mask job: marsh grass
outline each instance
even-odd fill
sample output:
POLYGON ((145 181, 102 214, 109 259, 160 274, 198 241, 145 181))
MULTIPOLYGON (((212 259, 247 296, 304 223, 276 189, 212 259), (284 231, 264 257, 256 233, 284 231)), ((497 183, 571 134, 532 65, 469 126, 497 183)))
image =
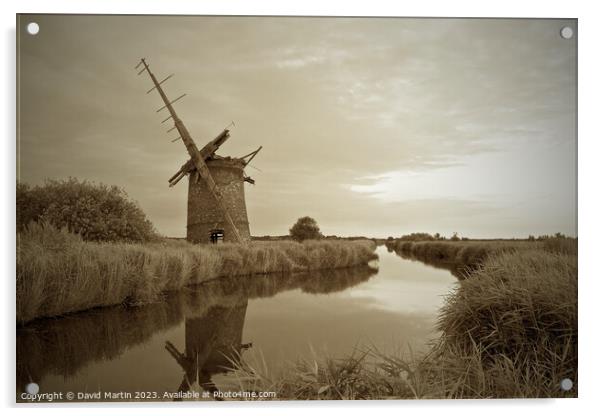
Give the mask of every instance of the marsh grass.
POLYGON ((394 240, 384 242, 388 249, 404 257, 416 259, 431 265, 454 266, 464 271, 469 272, 484 262, 489 255, 527 250, 542 249, 549 252, 577 255, 577 239, 568 237, 551 237, 539 241, 517 240, 480 240, 458 241, 416 241, 394 240))
POLYGON ((17 251, 16 312, 17 322, 24 323, 40 317, 50 317, 93 308, 124 303, 137 304, 150 302, 158 298, 162 292, 177 290, 185 286, 228 276, 248 276, 256 274, 302 272, 314 270, 343 268, 365 265, 377 258, 374 244, 370 242, 323 241, 291 242, 256 242, 246 245, 225 244, 216 246, 190 244, 183 241, 167 241, 141 244, 85 242, 80 236, 47 224, 32 223, 17 236, 17 251))
POLYGON ((556 397, 577 396, 577 256, 539 248, 493 254, 470 275, 446 301, 439 318, 438 329, 442 331, 442 336, 423 366, 425 374, 438 373, 435 379, 440 380, 442 393, 447 397, 556 397), (573 391, 564 393, 559 389, 560 381, 569 377, 574 383, 573 391))
POLYGON ((538 248, 543 247, 544 243, 515 240, 491 240, 481 241, 477 240, 469 241, 419 241, 419 242, 399 240, 394 240, 385 242, 388 249, 394 251, 403 257, 415 259, 419 260, 425 263, 437 266, 446 266, 460 271, 459 277, 464 277, 465 274, 484 262, 489 255, 520 250, 538 248))
POLYGON ((397 375, 389 374, 383 367, 375 362, 376 355, 369 350, 363 351, 358 349, 348 357, 341 359, 312 357, 301 359, 292 364, 284 371, 274 371, 270 369, 261 355, 251 363, 239 356, 231 359, 231 371, 233 382, 225 387, 229 389, 241 391, 272 391, 277 393, 275 399, 282 400, 288 399, 307 400, 347 400, 407 398, 412 393, 407 383, 397 375))
POLYGON ((503 398, 576 397, 578 388, 577 359, 577 269, 576 240, 570 241, 539 243, 509 243, 496 247, 494 242, 480 248, 471 242, 468 256, 465 243, 430 243, 432 252, 455 252, 456 256, 463 254, 466 261, 472 261, 477 256, 485 259, 473 267, 455 291, 446 298, 438 319, 440 338, 434 341, 429 352, 421 357, 382 354, 373 349, 359 351, 341 360, 329 358, 301 360, 279 374, 271 374, 257 366, 248 366, 243 362, 233 366, 240 383, 250 389, 271 389, 277 392, 279 399, 372 399, 395 398, 407 399, 460 398, 503 398), (574 384, 573 390, 565 392, 560 389, 560 381, 565 378, 571 379, 574 384), (449 249, 448 244, 458 245, 453 251, 449 249))

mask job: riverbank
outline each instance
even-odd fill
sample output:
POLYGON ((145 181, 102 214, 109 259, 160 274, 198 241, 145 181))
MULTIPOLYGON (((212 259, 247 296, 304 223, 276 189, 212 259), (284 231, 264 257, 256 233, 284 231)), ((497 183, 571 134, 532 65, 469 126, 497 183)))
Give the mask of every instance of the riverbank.
POLYGON ((183 241, 166 240, 161 242, 140 244, 84 242, 78 235, 46 225, 33 223, 17 235, 16 319, 18 323, 22 324, 41 317, 51 317, 93 308, 121 304, 138 304, 152 302, 165 292, 178 290, 186 286, 228 276, 246 276, 271 273, 290 273, 361 266, 377 258, 373 242, 325 241, 263 243, 258 241, 247 245, 224 244, 212 246, 206 245, 193 245, 183 241))
POLYGON ((401 399, 470 398, 494 398, 577 397, 577 240, 553 241, 540 242, 521 242, 488 242, 481 245, 477 242, 427 242, 413 243, 417 253, 444 253, 448 258, 473 260, 478 256, 467 253, 479 253, 482 262, 462 264, 470 267, 457 289, 447 297, 439 315, 438 329, 441 333, 429 353, 422 357, 384 355, 369 349, 342 359, 317 358, 312 361, 303 361, 278 374, 271 374, 257 370, 257 366, 238 365, 235 371, 245 389, 276 391, 279 399, 372 399, 395 398, 401 399), (571 379, 574 385, 568 392, 559 388, 562 379, 571 379))
POLYGON ((528 250, 541 250, 566 254, 577 255, 577 240, 572 238, 550 238, 542 241, 512 240, 479 240, 457 241, 416 241, 390 240, 385 243, 387 248, 404 258, 414 259, 436 267, 441 267, 449 269, 459 278, 463 278, 480 265, 491 255, 528 250))

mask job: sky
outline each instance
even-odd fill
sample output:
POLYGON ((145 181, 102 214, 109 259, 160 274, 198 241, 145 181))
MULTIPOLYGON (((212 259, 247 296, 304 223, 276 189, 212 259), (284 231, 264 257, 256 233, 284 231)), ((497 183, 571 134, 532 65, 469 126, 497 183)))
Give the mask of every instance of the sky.
POLYGON ((18 27, 18 180, 39 185, 47 179, 78 178, 122 187, 142 208, 162 235, 185 236, 187 188, 185 180, 170 189, 167 181, 188 158, 182 142, 170 143, 178 134, 168 133, 158 94, 145 92, 152 87, 149 77, 133 69, 144 56, 158 79, 175 74, 163 87, 170 98, 188 94, 174 106, 200 148, 234 121, 230 137, 217 154, 238 157, 264 146, 246 171, 257 183, 244 185, 252 235, 284 235, 299 216, 313 216, 325 235, 385 237, 417 232, 453 234, 475 238, 505 238, 561 232, 573 236, 577 233, 576 118, 576 20, 245 17, 21 15, 18 27), (37 21, 41 30, 33 37, 24 30, 28 22, 37 21), (575 33, 572 39, 561 38, 560 29, 570 25, 575 33))

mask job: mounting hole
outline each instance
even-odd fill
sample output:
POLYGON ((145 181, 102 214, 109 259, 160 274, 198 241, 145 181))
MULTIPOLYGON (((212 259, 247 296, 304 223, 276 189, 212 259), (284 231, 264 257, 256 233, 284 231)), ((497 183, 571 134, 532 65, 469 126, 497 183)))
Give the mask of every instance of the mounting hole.
POLYGON ((35 22, 30 22, 26 27, 27 32, 31 35, 36 35, 38 34, 40 29, 39 25, 35 22))
POLYGON ((572 389, 573 385, 572 379, 566 378, 560 381, 560 388, 564 391, 568 391, 572 389))
POLYGON ((570 39, 573 37, 574 33, 572 28, 568 26, 566 26, 562 28, 560 32, 561 37, 565 39, 570 39))
POLYGON ((39 386, 37 383, 33 383, 33 382, 26 385, 25 390, 28 394, 34 395, 38 393, 39 391, 39 386))

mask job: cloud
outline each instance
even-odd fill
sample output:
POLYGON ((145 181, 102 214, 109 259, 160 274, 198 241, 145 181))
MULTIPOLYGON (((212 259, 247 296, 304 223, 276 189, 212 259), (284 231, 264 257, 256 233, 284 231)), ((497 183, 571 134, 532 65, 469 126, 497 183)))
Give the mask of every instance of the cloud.
POLYGON ((561 231, 574 234, 575 229, 575 42, 559 39, 557 26, 575 22, 552 20, 358 19, 130 16, 37 16, 44 36, 24 37, 20 43, 20 179, 37 184, 45 178, 74 176, 123 186, 139 202, 163 234, 183 236, 186 220, 185 183, 177 190, 167 188, 166 181, 188 157, 180 143, 171 144, 160 114, 154 112, 162 104, 155 94, 145 95, 151 82, 132 69, 140 56, 146 56, 158 77, 176 74, 165 86, 170 97, 188 93, 176 108, 199 145, 206 143, 234 119, 231 139, 219 150, 223 155, 241 156, 261 145, 265 147, 253 164, 262 170, 253 172, 257 185, 246 189, 253 234, 284 233, 297 217, 315 212, 326 231, 348 235, 375 232, 386 234, 419 227, 442 231, 450 227, 482 236, 561 231), (541 200, 558 207, 540 216, 541 200), (476 209, 486 220, 471 217, 476 209))

